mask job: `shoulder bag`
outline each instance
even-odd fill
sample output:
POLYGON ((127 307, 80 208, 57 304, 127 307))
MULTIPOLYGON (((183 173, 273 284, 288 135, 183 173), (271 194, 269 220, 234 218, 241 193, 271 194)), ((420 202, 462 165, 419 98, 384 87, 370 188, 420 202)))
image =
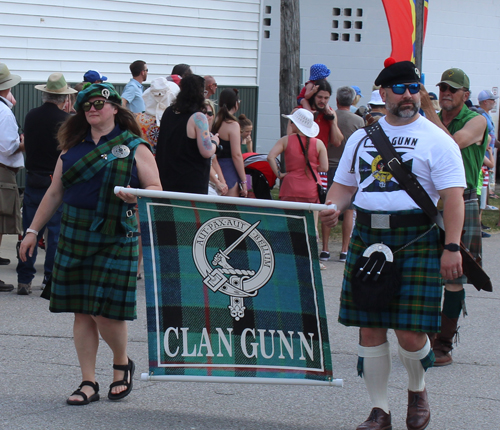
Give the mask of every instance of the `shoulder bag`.
POLYGON ((302 142, 300 135, 297 134, 298 139, 308 166, 312 174, 317 186, 318 195, 320 202, 320 203, 324 204, 326 200, 327 190, 319 183, 310 163, 306 155, 305 149, 302 142))

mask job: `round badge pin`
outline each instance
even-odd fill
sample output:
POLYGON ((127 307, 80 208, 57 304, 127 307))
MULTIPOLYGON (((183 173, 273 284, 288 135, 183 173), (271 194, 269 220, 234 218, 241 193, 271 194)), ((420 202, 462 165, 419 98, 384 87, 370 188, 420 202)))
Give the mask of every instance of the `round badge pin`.
POLYGON ((125 145, 117 145, 113 147, 111 151, 114 156, 118 158, 126 158, 130 153, 130 149, 125 145))

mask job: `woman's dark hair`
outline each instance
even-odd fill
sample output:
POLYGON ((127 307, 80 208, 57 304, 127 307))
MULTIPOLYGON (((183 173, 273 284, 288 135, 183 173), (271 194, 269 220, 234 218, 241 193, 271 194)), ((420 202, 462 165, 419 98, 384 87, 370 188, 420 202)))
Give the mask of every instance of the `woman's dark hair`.
POLYGON ((221 126, 224 121, 239 121, 236 117, 229 112, 230 110, 234 108, 239 101, 239 91, 236 89, 225 89, 221 91, 218 104, 219 108, 212 132, 217 133, 221 126))
POLYGON ((204 78, 198 75, 191 74, 183 78, 180 83, 180 91, 175 102, 172 106, 175 112, 184 113, 193 113, 203 111, 205 103, 204 90, 205 86, 205 82, 204 78))
POLYGON ((178 75, 182 77, 183 78, 193 73, 192 72, 190 66, 190 65, 182 63, 174 66, 171 73, 173 75, 178 75))
POLYGON ((243 127, 253 126, 253 124, 251 120, 247 118, 245 114, 241 114, 238 118, 239 124, 241 129, 245 128, 243 127))
MULTIPOLYGON (((88 133, 90 126, 85 117, 85 112, 80 108, 75 115, 71 115, 60 127, 57 135, 60 150, 67 150, 75 146, 83 140, 88 133)), ((115 124, 119 125, 121 130, 127 130, 141 138, 141 130, 133 113, 127 109, 113 102, 113 106, 118 110, 115 116, 115 124)))

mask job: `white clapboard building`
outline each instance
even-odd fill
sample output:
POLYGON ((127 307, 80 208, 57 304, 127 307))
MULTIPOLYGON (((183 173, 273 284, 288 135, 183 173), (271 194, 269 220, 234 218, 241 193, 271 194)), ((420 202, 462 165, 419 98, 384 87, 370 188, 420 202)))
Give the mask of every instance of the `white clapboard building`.
MULTIPOLYGON (((214 76, 220 86, 244 89, 243 106, 256 125, 254 138, 258 152, 266 153, 279 137, 279 97, 280 0, 146 0, 142 1, 124 0, 0 0, 0 61, 5 62, 12 72, 22 76, 25 89, 16 89, 21 106, 16 108, 18 116, 37 104, 37 100, 29 88, 46 81, 49 73, 62 71, 69 82, 78 83, 88 69, 96 69, 108 77, 110 82, 124 84, 130 79, 129 64, 136 59, 146 60, 149 70, 148 82, 156 77, 168 75, 175 64, 189 63, 196 74, 214 76)), ((301 64, 304 79, 308 78, 310 64, 325 63, 332 71, 329 81, 334 89, 342 85, 358 85, 364 96, 359 104, 367 104, 373 82, 392 50, 388 26, 381 0, 300 0, 301 40, 301 64)), ((500 41, 500 2, 493 0, 430 0, 428 25, 423 57, 423 69, 427 86, 433 87, 439 80, 441 72, 450 67, 460 67, 470 75, 473 103, 481 89, 497 90, 500 78, 500 59, 495 54, 500 41)))

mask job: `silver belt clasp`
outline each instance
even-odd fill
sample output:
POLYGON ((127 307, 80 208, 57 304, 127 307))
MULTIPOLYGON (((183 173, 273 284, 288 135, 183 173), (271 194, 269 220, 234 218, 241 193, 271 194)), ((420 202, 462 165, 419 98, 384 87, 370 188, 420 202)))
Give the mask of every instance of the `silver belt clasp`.
POLYGON ((376 229, 390 229, 390 214, 371 214, 371 228, 376 229))

